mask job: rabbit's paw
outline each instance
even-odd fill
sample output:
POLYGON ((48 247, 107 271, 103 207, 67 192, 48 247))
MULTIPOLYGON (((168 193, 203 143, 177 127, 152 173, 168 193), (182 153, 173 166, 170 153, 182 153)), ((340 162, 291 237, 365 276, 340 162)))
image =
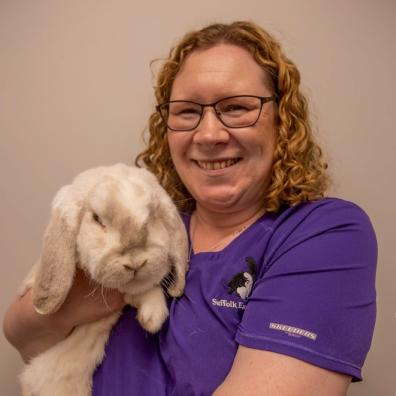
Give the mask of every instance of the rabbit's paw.
POLYGON ((142 327, 147 331, 151 333, 155 333, 159 331, 162 325, 168 317, 168 310, 166 305, 160 304, 161 305, 155 304, 143 303, 138 310, 137 318, 142 327))

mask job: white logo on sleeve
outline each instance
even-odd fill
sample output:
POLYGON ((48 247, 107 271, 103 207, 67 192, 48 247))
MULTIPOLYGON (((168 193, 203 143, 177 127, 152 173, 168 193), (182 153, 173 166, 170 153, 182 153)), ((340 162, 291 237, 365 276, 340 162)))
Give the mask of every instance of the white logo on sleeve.
POLYGON ((269 328, 273 330, 281 331, 286 333, 287 335, 297 337, 302 337, 300 336, 306 337, 314 341, 317 339, 317 334, 303 329, 288 325, 270 322, 269 324, 269 328))

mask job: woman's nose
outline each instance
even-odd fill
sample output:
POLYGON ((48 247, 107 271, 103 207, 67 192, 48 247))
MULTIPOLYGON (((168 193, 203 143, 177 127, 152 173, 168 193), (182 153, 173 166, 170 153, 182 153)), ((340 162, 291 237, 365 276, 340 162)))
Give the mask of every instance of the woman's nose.
POLYGON ((225 143, 229 141, 230 135, 228 130, 226 126, 222 124, 215 112, 215 108, 204 108, 202 116, 200 123, 196 129, 194 133, 194 142, 202 144, 208 144, 225 143))

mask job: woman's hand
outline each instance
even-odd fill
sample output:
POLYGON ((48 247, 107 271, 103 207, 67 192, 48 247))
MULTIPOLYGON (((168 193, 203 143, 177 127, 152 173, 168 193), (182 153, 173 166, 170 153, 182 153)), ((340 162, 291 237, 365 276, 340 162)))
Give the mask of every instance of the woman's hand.
POLYGON ((54 325, 60 329, 71 331, 75 326, 90 322, 95 321, 117 311, 121 310, 124 305, 124 300, 121 293, 114 289, 107 289, 103 288, 88 278, 83 271, 77 269, 73 285, 65 301, 59 310, 55 313, 51 315, 54 321, 54 325))
POLYGON ((103 289, 98 285, 87 278, 83 271, 77 270, 73 285, 64 303, 58 311, 49 315, 41 315, 34 310, 32 302, 32 291, 30 290, 24 295, 16 300, 9 308, 5 316, 3 325, 6 338, 17 348, 25 361, 48 349, 69 335, 75 326, 98 320, 122 309, 124 302, 122 294, 116 290, 110 289, 103 289))

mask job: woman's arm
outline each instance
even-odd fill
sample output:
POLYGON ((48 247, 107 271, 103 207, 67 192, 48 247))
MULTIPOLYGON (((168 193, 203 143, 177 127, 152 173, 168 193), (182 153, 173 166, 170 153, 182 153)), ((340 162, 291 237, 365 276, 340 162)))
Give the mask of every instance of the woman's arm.
POLYGON ((219 396, 248 395, 309 396, 344 396, 352 377, 361 379, 361 369, 370 346, 374 328, 376 309, 375 274, 377 257, 377 247, 375 235, 367 215, 355 205, 344 201, 329 199, 284 212, 288 219, 276 225, 266 252, 265 270, 260 273, 247 303, 235 339, 239 346, 231 370, 214 395, 219 396))
POLYGON ((21 297, 17 298, 10 306, 4 318, 3 327, 4 333, 9 342, 19 351, 25 362, 59 342, 69 335, 75 326, 97 320, 121 309, 124 304, 122 295, 117 290, 102 289, 88 279, 82 271, 78 270, 75 277, 74 283, 63 305, 56 313, 49 315, 40 315, 34 309, 32 303, 32 294, 31 290, 21 297))
POLYGON ((352 377, 346 375, 327 370, 310 364, 289 356, 263 350, 258 350, 239 346, 232 368, 225 380, 214 393, 213 396, 231 396, 242 395, 247 396, 266 395, 271 396, 275 395, 280 396, 345 396, 352 377))

